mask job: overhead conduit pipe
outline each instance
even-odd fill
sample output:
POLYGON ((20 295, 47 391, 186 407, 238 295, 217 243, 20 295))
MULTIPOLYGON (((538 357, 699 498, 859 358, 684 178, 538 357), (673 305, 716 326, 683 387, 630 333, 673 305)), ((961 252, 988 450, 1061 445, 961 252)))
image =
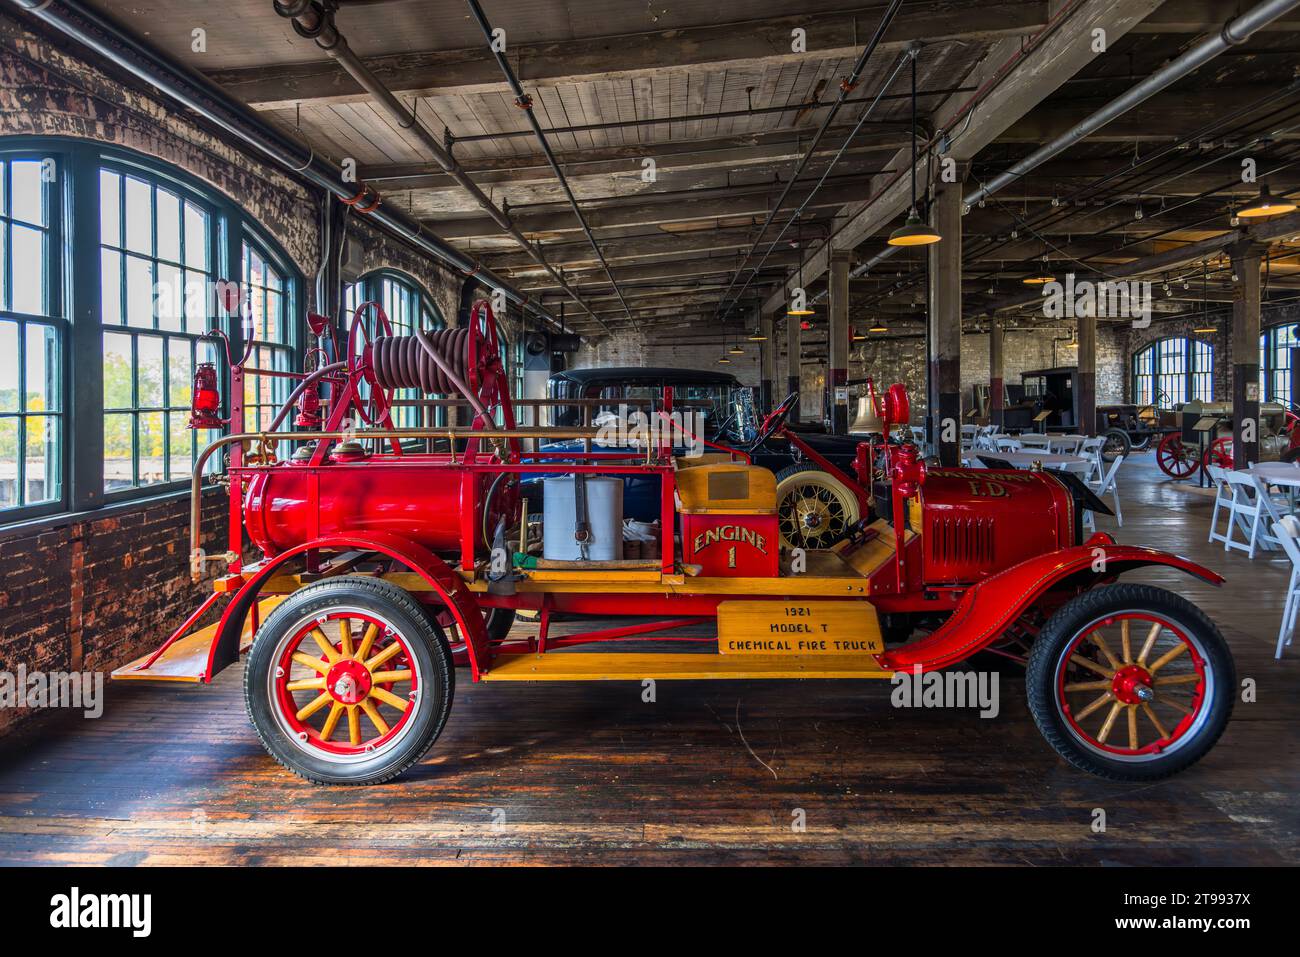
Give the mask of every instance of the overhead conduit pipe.
MULTIPOLYGON (((341 168, 290 138, 239 104, 201 75, 169 61, 122 30, 117 24, 74 0, 8 0, 14 5, 149 85, 293 174, 340 200, 355 200, 357 187, 344 181, 341 168)), ((384 230, 464 274, 481 277, 486 285, 502 290, 506 298, 556 329, 561 325, 549 311, 471 257, 427 232, 421 224, 397 211, 380 206, 366 215, 384 230)))
MULTIPOLYGON (((1053 140, 962 198, 964 206, 969 207, 1008 186, 1039 166, 1191 73, 1231 47, 1242 44, 1261 29, 1300 6, 1300 0, 1267 0, 1228 22, 1214 36, 1206 38, 1053 140)), ((900 247, 888 246, 849 273, 853 278, 860 277, 893 255, 900 247)))
POLYGON ((492 27, 477 0, 468 0, 469 6, 515 98, 515 105, 524 112, 550 166, 565 194, 570 206, 602 268, 630 323, 636 325, 629 306, 583 214, 567 179, 534 112, 532 97, 525 92, 503 53, 496 45, 492 27))
POLYGON ((409 130, 430 153, 444 172, 466 191, 500 228, 516 242, 538 265, 542 266, 568 295, 607 332, 613 331, 586 303, 557 270, 547 261, 538 247, 527 239, 502 210, 486 195, 442 144, 396 96, 379 80, 350 47, 346 39, 338 30, 333 19, 338 0, 271 0, 276 13, 292 22, 297 33, 305 38, 313 39, 317 46, 337 63, 404 129, 409 130))

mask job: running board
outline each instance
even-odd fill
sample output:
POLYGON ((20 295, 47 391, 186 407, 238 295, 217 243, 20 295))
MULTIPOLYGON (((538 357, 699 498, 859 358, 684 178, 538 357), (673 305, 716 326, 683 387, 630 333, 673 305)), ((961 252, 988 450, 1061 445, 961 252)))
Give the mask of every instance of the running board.
MULTIPOLYGON (((208 664, 210 652, 219 622, 215 623, 180 638, 167 648, 150 667, 144 667, 156 650, 147 653, 111 673, 112 680, 166 681, 194 683, 202 683, 208 664)), ((258 601, 258 621, 264 621, 268 613, 284 600, 285 596, 274 596, 258 601)), ((240 642, 240 654, 246 651, 253 641, 252 619, 249 615, 240 642)))
POLYGON ((875 656, 813 655, 723 655, 711 653, 601 653, 565 651, 540 654, 501 654, 493 660, 489 669, 481 678, 485 681, 534 681, 683 680, 809 678, 836 679, 889 679, 895 672, 880 665, 875 656))

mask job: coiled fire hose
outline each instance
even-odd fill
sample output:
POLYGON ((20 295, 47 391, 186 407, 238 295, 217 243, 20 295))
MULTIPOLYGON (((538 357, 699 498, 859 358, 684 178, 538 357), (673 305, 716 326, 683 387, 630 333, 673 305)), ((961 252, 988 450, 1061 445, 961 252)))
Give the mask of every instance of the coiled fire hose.
POLYGON ((426 393, 450 394, 459 393, 469 401, 477 413, 486 420, 490 415, 482 402, 466 381, 469 374, 469 328, 455 328, 429 333, 418 330, 411 336, 382 337, 375 339, 371 346, 371 364, 376 381, 382 387, 416 389, 426 393))

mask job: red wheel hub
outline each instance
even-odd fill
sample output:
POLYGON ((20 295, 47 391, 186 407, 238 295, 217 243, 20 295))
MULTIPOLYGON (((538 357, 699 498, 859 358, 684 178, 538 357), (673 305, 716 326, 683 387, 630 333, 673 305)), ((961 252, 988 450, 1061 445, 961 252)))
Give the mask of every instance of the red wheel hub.
POLYGON ((1147 669, 1138 665, 1127 665, 1116 672, 1112 681, 1112 690, 1116 698, 1126 704, 1137 704, 1150 699, 1153 677, 1147 669))
POLYGON ((346 659, 338 662, 330 669, 326 676, 326 688, 333 699, 344 705, 356 705, 369 694, 372 684, 371 673, 362 662, 355 659, 346 659))

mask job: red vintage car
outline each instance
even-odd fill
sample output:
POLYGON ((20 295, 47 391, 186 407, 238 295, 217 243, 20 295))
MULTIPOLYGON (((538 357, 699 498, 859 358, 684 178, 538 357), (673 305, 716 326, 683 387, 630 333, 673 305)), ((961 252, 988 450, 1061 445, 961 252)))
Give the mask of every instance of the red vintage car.
MULTIPOLYGON (((1221 632, 1196 606, 1175 592, 1119 580, 1134 569, 1157 564, 1219 585, 1219 575, 1184 558, 1082 532, 1082 512, 1106 507, 1072 478, 1039 470, 927 468, 914 445, 888 438, 892 425, 908 422, 908 398, 900 385, 873 399, 884 432, 859 446, 854 468, 861 518, 831 548, 781 548, 777 526, 774 475, 733 450, 675 459, 671 434, 647 435, 633 450, 602 451, 598 444, 556 460, 528 445, 558 438, 595 439, 592 429, 516 428, 492 312, 479 302, 467 328, 394 338, 375 302, 354 315, 345 359, 304 372, 271 431, 242 431, 242 375, 256 371, 232 360, 230 433, 208 447, 195 466, 191 531, 196 581, 209 561, 226 563, 213 594, 158 650, 115 672, 115 679, 208 682, 247 651, 245 698, 253 727, 274 759, 313 782, 371 784, 395 777, 423 757, 448 720, 455 682, 728 679, 886 679, 953 667, 985 650, 1025 663, 1029 707, 1047 743, 1076 767, 1119 781, 1149 781, 1184 769, 1210 750, 1229 720, 1235 684, 1233 661, 1221 632), (661 492, 659 536, 624 550, 615 479, 629 473, 659 477, 661 492), (459 394, 474 410, 468 426, 432 429, 396 429, 391 414, 394 389, 459 394), (209 460, 228 452, 229 546, 215 560, 199 549, 201 489, 209 460), (524 472, 554 477, 540 522, 522 506, 517 480, 524 472), (555 615, 606 620, 585 632, 551 634, 555 615), (510 628, 517 609, 538 614, 536 629, 510 628), (362 313, 373 308, 381 336, 366 342, 362 313), (194 630, 202 615, 224 601, 218 624, 194 630), (680 633, 685 626, 716 623, 717 637, 680 633), (279 430, 297 404, 299 431, 279 430), (357 416, 373 426, 359 431, 346 427, 357 416)), ((781 433, 815 463, 819 456, 784 425, 793 396, 763 422, 764 435, 781 433)), ((196 389, 196 421, 210 425, 218 414, 209 380, 196 389)), ((670 388, 655 413, 672 422, 670 388)))

